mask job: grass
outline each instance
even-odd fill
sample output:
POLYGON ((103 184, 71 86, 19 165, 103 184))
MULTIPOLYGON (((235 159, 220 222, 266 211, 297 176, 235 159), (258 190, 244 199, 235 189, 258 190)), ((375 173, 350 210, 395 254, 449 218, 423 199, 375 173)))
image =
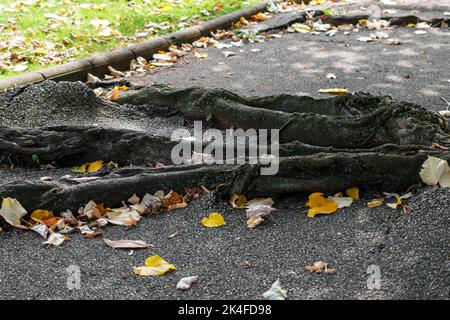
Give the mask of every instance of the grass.
POLYGON ((240 1, 234 0, 137 0, 133 1, 119 0, 2 0, 0 4, 0 78, 8 77, 32 70, 40 69, 50 66, 85 57, 114 48, 121 47, 180 29, 247 6, 259 1, 255 0, 240 1))

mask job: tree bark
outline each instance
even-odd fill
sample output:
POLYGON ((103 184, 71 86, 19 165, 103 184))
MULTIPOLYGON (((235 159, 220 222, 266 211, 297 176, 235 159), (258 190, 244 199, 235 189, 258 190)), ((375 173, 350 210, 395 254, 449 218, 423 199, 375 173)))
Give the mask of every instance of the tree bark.
MULTIPOLYGON (((171 190, 182 191, 186 187, 204 186, 211 189, 223 184, 222 192, 227 196, 231 194, 245 194, 249 196, 276 196, 284 193, 301 192, 337 192, 355 186, 363 189, 385 191, 400 191, 420 182, 419 171, 427 156, 431 154, 446 159, 450 158, 449 152, 431 149, 432 143, 450 146, 448 123, 438 114, 413 104, 368 94, 349 94, 326 99, 285 95, 262 97, 243 97, 222 89, 191 88, 175 89, 166 86, 136 87, 121 93, 117 102, 107 102, 95 97, 90 88, 78 83, 56 83, 47 81, 39 85, 28 87, 0 100, 1 123, 16 119, 5 111, 16 110, 27 126, 0 126, 0 160, 12 159, 23 165, 31 163, 32 155, 37 155, 40 161, 66 167, 100 159, 118 162, 121 166, 134 165, 105 173, 95 181, 81 183, 66 178, 49 182, 23 181, 0 185, 1 197, 15 197, 28 209, 75 210, 91 200, 110 206, 115 206, 135 193, 141 196, 159 190, 171 190), (178 141, 171 141, 169 134, 157 134, 133 123, 155 125, 165 115, 188 125, 175 127, 193 130, 188 121, 205 120, 210 127, 223 130, 232 127, 246 129, 280 129, 279 171, 273 176, 261 175, 262 164, 171 165, 171 151, 178 141), (113 119, 119 126, 98 124, 96 116, 100 113, 102 119, 113 119), (39 124, 49 113, 58 125, 44 126, 39 124), (144 166, 155 161, 170 165, 160 168, 149 168, 144 166), (77 113, 79 107, 85 118, 66 120, 77 113), (46 96, 30 100, 36 92, 44 92, 46 96), (63 105, 66 98, 71 98, 70 106, 63 105), (29 106, 32 112, 26 113, 29 106)), ((225 149, 229 145, 217 143, 217 148, 225 149)), ((210 142, 202 141, 204 147, 210 142)))

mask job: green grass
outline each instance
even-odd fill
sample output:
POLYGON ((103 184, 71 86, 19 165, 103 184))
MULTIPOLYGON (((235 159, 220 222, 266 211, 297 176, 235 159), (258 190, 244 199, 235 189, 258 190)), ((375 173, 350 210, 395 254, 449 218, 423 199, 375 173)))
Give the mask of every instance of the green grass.
POLYGON ((110 49, 124 46, 177 30, 247 6, 259 1, 215 0, 138 0, 134 1, 118 0, 1 0, 0 5, 0 78, 16 75, 27 71, 39 69, 73 60, 90 56, 95 53, 106 51, 110 49), (104 28, 97 28, 91 24, 92 20, 107 20, 112 31, 111 35, 99 35, 100 30, 106 32, 104 28), (151 22, 165 25, 167 29, 157 29, 138 39, 135 35, 146 30, 146 25, 151 22), (19 66, 27 66, 26 70, 18 71, 19 66), (207 10, 211 15, 201 14, 202 10, 207 10), (214 13, 214 8, 218 9, 217 4, 224 5, 214 13))

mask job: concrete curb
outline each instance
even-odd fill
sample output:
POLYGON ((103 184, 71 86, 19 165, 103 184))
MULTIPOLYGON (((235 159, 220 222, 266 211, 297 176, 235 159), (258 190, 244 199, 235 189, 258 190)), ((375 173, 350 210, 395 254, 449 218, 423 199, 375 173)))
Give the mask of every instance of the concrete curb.
POLYGON ((23 85, 37 83, 49 79, 57 81, 85 81, 88 73, 101 76, 107 73, 107 67, 110 66, 118 70, 127 70, 131 61, 139 56, 149 59, 159 50, 165 50, 172 44, 178 45, 184 43, 189 43, 202 36, 205 36, 216 30, 228 28, 242 17, 247 18, 261 11, 265 11, 267 5, 274 1, 265 1, 247 8, 242 9, 213 19, 199 25, 190 27, 170 34, 123 48, 100 54, 95 55, 89 58, 74 61, 46 69, 27 73, 17 76, 5 79, 0 81, 0 92, 23 85))

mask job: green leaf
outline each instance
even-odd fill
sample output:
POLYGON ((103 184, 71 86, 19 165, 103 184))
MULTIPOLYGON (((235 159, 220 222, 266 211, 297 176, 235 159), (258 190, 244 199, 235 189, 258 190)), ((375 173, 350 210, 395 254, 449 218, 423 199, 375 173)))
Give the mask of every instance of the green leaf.
POLYGON ((334 12, 332 10, 328 9, 321 9, 321 11, 322 11, 324 15, 329 16, 335 15, 334 14, 334 12))
POLYGON ((40 164, 39 158, 38 155, 34 154, 32 156, 32 161, 38 164, 40 164))

